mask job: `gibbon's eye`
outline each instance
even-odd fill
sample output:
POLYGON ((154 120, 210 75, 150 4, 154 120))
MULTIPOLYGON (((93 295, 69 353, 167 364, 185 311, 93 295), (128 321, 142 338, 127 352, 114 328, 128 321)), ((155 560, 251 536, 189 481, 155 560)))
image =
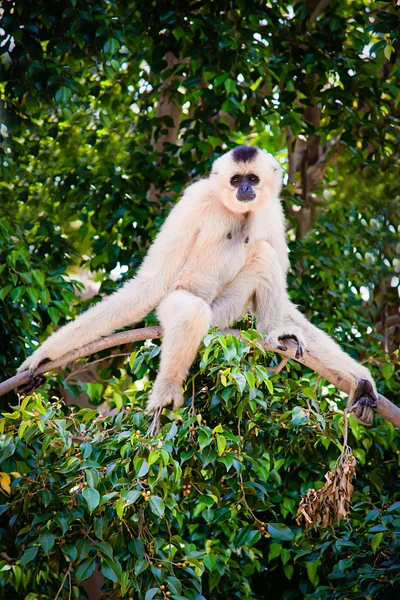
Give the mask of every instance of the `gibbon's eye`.
POLYGON ((248 177, 249 181, 256 184, 259 183, 259 178, 258 176, 254 174, 250 174, 248 177))
POLYGON ((238 185, 240 183, 241 177, 238 175, 236 175, 232 177, 230 183, 234 186, 238 185))

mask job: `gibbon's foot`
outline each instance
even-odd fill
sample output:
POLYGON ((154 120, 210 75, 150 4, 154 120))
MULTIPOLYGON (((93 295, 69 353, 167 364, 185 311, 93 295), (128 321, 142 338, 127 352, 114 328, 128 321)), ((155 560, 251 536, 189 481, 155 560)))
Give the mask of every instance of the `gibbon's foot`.
POLYGON ((46 382, 46 378, 42 375, 38 375, 36 376, 31 376, 29 380, 23 385, 16 389, 17 393, 21 396, 24 397, 30 394, 40 387, 46 382))
POLYGON ((365 425, 371 425, 373 421, 373 408, 376 408, 378 398, 373 385, 371 382, 365 379, 359 379, 354 395, 353 401, 351 403, 350 412, 352 412, 359 422, 365 425))
POLYGON ((162 408, 161 408, 154 410, 154 416, 151 424, 149 428, 148 429, 147 434, 149 437, 153 437, 157 435, 160 431, 161 427, 160 418, 161 418, 162 408))
POLYGON ((181 386, 177 384, 160 381, 157 378, 156 380, 149 398, 146 411, 155 412, 159 409, 166 407, 172 403, 173 405, 173 410, 177 410, 183 405, 184 401, 181 386))
MULTIPOLYGON (((303 341, 299 340, 300 339, 296 336, 298 335, 290 334, 286 334, 279 337, 277 341, 283 341, 287 339, 292 339, 297 343, 297 347, 296 351, 295 358, 302 358, 304 354, 305 345, 303 341)), ((287 350, 287 346, 283 344, 279 344, 278 343, 277 348, 283 350, 287 350)))

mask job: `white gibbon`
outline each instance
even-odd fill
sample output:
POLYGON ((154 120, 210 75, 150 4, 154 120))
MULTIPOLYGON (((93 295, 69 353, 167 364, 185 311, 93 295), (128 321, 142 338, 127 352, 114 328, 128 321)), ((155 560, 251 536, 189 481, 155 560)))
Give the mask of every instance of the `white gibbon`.
POLYGON ((122 328, 140 321, 155 308, 164 333, 161 351, 160 368, 146 407, 157 414, 171 402, 175 410, 183 404, 182 385, 203 338, 211 326, 227 327, 246 314, 250 306, 255 314, 257 328, 275 348, 286 350, 285 339, 291 338, 297 343, 297 359, 307 350, 326 367, 354 382, 352 398, 354 413, 364 424, 372 421, 372 406, 376 405, 377 396, 374 383, 369 371, 349 356, 327 335, 309 322, 290 301, 286 289, 286 274, 289 264, 283 212, 279 198, 282 176, 278 162, 268 152, 249 146, 239 146, 217 159, 209 176, 189 186, 166 220, 136 275, 115 292, 49 337, 21 366, 19 370, 29 369, 33 375, 39 366, 122 328))

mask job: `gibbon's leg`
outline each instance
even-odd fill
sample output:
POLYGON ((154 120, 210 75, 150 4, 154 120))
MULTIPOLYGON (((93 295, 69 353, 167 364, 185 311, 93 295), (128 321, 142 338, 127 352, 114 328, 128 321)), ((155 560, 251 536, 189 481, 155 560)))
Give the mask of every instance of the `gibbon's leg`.
POLYGON ((289 301, 287 296, 285 276, 280 266, 276 252, 268 242, 260 241, 253 248, 244 265, 235 278, 212 303, 212 324, 218 327, 227 327, 231 325, 246 313, 250 300, 253 304, 256 316, 257 330, 267 334, 267 342, 279 349, 285 349, 281 342, 290 337, 297 342, 296 358, 303 356, 305 343, 302 330, 293 323, 284 320, 284 307, 289 301))
POLYGON ((172 402, 174 410, 183 405, 182 385, 191 365, 195 358, 199 345, 209 329, 211 321, 211 309, 205 301, 189 292, 179 289, 172 292, 162 301, 157 310, 157 314, 164 331, 164 336, 161 348, 161 356, 159 372, 154 384, 147 406, 147 410, 155 412, 157 417, 163 408, 172 402))
POLYGON ((257 322, 257 329, 262 332, 267 332, 267 341, 276 348, 286 350, 283 340, 291 338, 297 342, 296 358, 300 358, 305 348, 327 368, 347 378, 352 384, 349 397, 351 401, 350 409, 359 421, 365 424, 371 424, 373 415, 372 407, 376 406, 377 396, 374 382, 368 369, 358 363, 343 351, 333 339, 308 321, 304 315, 289 301, 284 284, 282 286, 282 271, 277 271, 277 263, 269 250, 269 244, 260 241, 260 246, 257 247, 235 279, 212 304, 212 324, 219 327, 228 327, 245 313, 250 301, 254 297, 257 322))
POLYGON ((349 397, 350 403, 349 409, 362 424, 371 425, 373 418, 372 408, 377 406, 377 394, 374 382, 368 369, 361 365, 341 349, 339 345, 324 332, 309 322, 305 316, 298 310, 294 304, 289 303, 285 311, 285 322, 289 331, 293 324, 304 332, 305 342, 307 350, 311 355, 318 359, 323 366, 349 380, 351 385, 349 397))
POLYGON ((68 352, 81 347, 111 333, 115 330, 142 320, 162 300, 166 292, 162 280, 146 279, 138 277, 129 281, 118 291, 104 299, 53 334, 19 367, 18 372, 28 369, 33 373, 42 364, 60 358, 68 352))

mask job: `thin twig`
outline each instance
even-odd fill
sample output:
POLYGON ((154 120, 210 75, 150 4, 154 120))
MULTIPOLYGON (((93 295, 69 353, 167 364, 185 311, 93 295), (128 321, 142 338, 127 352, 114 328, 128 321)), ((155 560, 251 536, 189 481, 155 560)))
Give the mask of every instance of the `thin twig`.
POLYGON ((129 356, 133 353, 130 352, 126 353, 115 353, 109 355, 89 362, 84 364, 83 368, 75 371, 73 371, 68 375, 65 378, 65 382, 76 375, 85 371, 91 366, 98 363, 117 357, 129 356))
POLYGON ((326 9, 329 4, 331 0, 320 0, 311 15, 309 21, 309 25, 312 25, 316 20, 319 15, 326 9))
POLYGON ((343 445, 341 454, 341 458, 343 456, 347 448, 348 432, 348 411, 347 407, 344 411, 344 430, 343 445))
POLYGON ((54 599, 55 600, 57 600, 62 590, 67 577, 68 576, 70 575, 71 565, 72 564, 70 564, 67 571, 66 572, 64 576, 63 580, 59 589, 54 599))
POLYGON ((284 367, 285 367, 289 360, 289 358, 285 357, 284 357, 277 366, 273 368, 267 369, 275 374, 279 374, 284 367))

